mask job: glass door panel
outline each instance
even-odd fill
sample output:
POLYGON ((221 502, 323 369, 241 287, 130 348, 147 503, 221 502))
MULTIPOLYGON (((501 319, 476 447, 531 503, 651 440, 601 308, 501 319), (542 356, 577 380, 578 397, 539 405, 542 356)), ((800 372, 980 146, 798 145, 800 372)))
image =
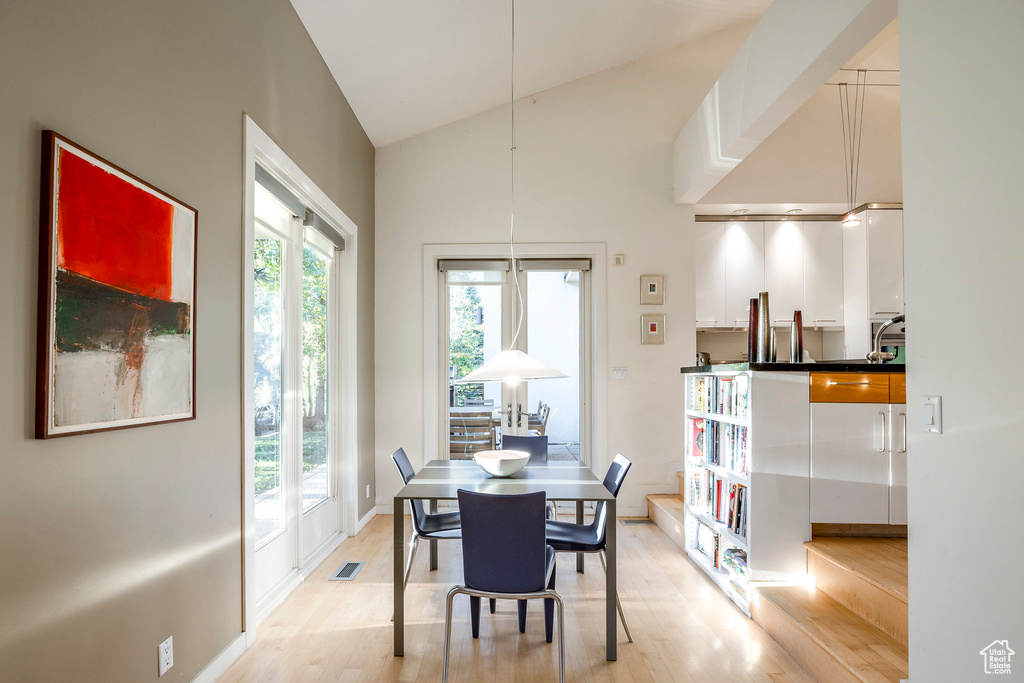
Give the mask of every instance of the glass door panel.
POLYGON ((501 401, 501 384, 492 382, 473 384, 456 384, 457 380, 465 376, 501 352, 503 341, 503 303, 506 272, 494 270, 490 271, 448 271, 446 279, 447 294, 448 382, 448 450, 450 459, 471 458, 474 452, 495 449, 501 401))
POLYGON ((581 410, 581 280, 579 271, 549 271, 531 270, 519 274, 525 279, 526 305, 526 352, 535 359, 566 374, 567 378, 528 381, 525 393, 521 388, 518 397, 524 412, 529 412, 528 423, 523 425, 529 434, 546 434, 548 438, 548 458, 554 460, 580 460, 581 410))
POLYGON ((282 336, 283 329, 282 260, 284 246, 281 239, 258 230, 254 245, 254 369, 255 449, 255 515, 257 544, 281 530, 284 525, 284 501, 283 497, 281 420, 282 414, 282 336))
POLYGON ((317 250, 307 245, 303 253, 302 389, 302 498, 304 511, 329 498, 330 466, 329 451, 328 334, 329 260, 317 250))

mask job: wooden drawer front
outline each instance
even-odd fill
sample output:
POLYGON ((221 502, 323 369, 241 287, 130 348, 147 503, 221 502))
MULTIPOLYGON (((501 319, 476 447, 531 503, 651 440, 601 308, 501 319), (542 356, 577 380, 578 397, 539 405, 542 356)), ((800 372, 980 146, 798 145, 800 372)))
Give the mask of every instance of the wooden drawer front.
POLYGON ((884 373, 811 373, 810 402, 845 403, 889 403, 889 375, 884 373))
POLYGON ((889 403, 894 404, 902 404, 906 403, 906 375, 902 373, 894 373, 889 376, 889 403))

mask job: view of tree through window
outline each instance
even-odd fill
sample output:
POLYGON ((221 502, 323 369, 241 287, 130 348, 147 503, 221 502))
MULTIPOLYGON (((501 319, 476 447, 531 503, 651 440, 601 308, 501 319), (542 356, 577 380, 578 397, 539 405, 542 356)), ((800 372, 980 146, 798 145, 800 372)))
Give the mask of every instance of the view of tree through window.
MULTIPOLYGON (((449 365, 455 369, 455 379, 463 377, 484 363, 484 337, 481 317, 482 315, 481 300, 476 286, 449 286, 449 319, 450 353, 449 365)), ((456 384, 455 389, 455 405, 466 405, 466 399, 483 399, 483 384, 456 384)))
POLYGON ((306 247, 303 253, 303 336, 302 384, 303 396, 303 500, 305 508, 328 496, 327 456, 328 450, 328 260, 314 248, 306 247))
MULTIPOLYGON (((253 284, 254 328, 253 342, 255 430, 255 493, 257 497, 270 491, 278 490, 281 484, 282 334, 282 265, 283 245, 281 239, 257 237, 254 241, 254 280, 253 284)), ((279 527, 282 521, 280 495, 258 507, 257 541, 279 527)))

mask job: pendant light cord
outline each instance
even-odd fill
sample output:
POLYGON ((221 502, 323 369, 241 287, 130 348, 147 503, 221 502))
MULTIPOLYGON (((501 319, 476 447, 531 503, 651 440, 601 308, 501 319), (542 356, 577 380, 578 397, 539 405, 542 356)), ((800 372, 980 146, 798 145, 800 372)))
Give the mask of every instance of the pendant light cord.
POLYGON ((852 213, 856 200, 859 177, 859 167, 861 155, 861 143, 862 139, 864 103, 866 98, 866 78, 867 70, 860 69, 857 73, 857 80, 853 102, 851 106, 848 90, 848 83, 838 83, 843 128, 844 148, 844 167, 846 175, 846 181, 848 213, 852 213))
POLYGON ((510 228, 509 238, 510 242, 510 266, 513 272, 514 288, 518 303, 518 319, 510 349, 515 349, 523 320, 523 300, 518 278, 518 270, 514 250, 514 233, 515 227, 514 223, 515 201, 515 155, 516 151, 515 136, 515 101, 514 90, 515 68, 515 1, 511 0, 511 56, 510 79, 510 112, 511 134, 511 195, 510 228))

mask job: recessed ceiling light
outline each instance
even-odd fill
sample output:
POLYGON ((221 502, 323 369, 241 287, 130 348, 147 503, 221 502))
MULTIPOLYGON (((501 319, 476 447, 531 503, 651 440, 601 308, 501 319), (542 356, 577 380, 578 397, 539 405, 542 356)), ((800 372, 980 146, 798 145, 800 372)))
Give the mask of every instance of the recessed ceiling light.
POLYGON ((802 213, 803 209, 798 208, 794 208, 786 211, 787 216, 788 215, 797 215, 802 213))
POLYGON ((738 209, 731 212, 735 215, 744 215, 749 213, 749 209, 738 209))

